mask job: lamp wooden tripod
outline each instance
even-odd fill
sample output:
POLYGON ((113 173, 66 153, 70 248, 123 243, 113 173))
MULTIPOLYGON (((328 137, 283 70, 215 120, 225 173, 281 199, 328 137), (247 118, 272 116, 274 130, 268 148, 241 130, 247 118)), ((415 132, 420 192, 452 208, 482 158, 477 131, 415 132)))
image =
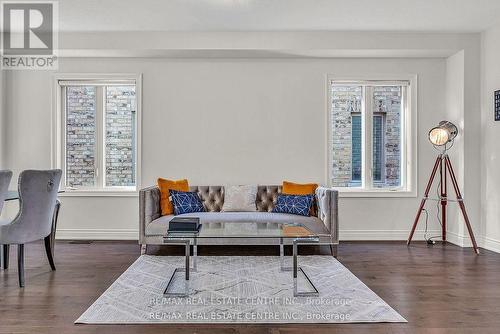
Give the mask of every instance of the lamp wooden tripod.
POLYGON ((475 253, 479 255, 479 252, 470 222, 468 217, 463 199, 459 187, 450 159, 446 153, 440 153, 436 160, 422 200, 419 208, 411 231, 407 243, 409 245, 413 236, 421 214, 423 210, 436 174, 439 168, 440 180, 440 195, 438 201, 440 201, 441 207, 442 233, 442 238, 443 242, 446 242, 446 207, 448 202, 447 193, 447 175, 449 173, 456 196, 456 201, 458 204, 463 215, 473 246, 475 253))

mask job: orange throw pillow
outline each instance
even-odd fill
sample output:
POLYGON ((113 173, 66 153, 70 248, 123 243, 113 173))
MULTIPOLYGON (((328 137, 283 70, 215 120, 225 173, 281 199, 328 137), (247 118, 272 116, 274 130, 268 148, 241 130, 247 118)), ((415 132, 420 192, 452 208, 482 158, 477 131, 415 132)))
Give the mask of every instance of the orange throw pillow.
MULTIPOLYGON (((318 184, 312 183, 305 184, 301 184, 285 181, 283 181, 282 188, 282 193, 288 195, 305 195, 314 194, 316 189, 318 186, 318 184)), ((315 204, 315 200, 313 200, 313 204, 310 209, 309 214, 311 216, 316 216, 315 204)))
POLYGON ((173 206, 169 198, 170 196, 169 190, 185 191, 189 191, 188 179, 176 180, 177 181, 160 178, 158 178, 157 183, 160 190, 161 196, 160 201, 161 211, 161 215, 168 215, 174 213, 173 206))
POLYGON ((319 185, 314 183, 302 184, 294 183, 286 181, 283 181, 282 188, 282 192, 283 194, 292 195, 303 195, 314 194, 316 189, 319 185))

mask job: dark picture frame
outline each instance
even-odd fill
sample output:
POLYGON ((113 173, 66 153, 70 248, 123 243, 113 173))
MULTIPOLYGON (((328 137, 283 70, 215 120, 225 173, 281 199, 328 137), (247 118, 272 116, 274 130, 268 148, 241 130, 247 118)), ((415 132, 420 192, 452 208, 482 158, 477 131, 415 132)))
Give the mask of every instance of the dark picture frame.
POLYGON ((500 90, 496 90, 494 93, 494 117, 495 121, 500 121, 500 90))

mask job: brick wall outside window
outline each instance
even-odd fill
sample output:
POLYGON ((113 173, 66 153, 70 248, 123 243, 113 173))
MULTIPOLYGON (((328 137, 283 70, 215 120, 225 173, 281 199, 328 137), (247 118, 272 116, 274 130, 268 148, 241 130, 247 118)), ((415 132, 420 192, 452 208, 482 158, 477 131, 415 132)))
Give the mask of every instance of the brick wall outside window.
POLYGON ((133 186, 135 183, 134 149, 135 129, 135 114, 136 98, 134 86, 110 86, 106 88, 106 119, 105 123, 106 129, 106 140, 105 144, 106 150, 106 186, 133 186))
POLYGON ((353 151, 352 144, 352 113, 361 113, 362 91, 361 86, 335 86, 331 88, 333 93, 332 102, 332 143, 332 182, 334 186, 341 187, 349 187, 352 183, 352 177, 353 173, 352 168, 353 151))
POLYGON ((66 88, 66 175, 66 182, 68 186, 75 187, 93 187, 95 184, 95 154, 96 132, 96 91, 95 87, 87 86, 72 86, 66 88))
POLYGON ((374 187, 390 187, 399 186, 401 181, 401 104, 401 88, 397 86, 383 86, 374 88, 374 113, 379 113, 385 116, 382 128, 384 129, 383 150, 381 154, 383 158, 381 166, 384 169, 382 173, 383 179, 379 182, 374 183, 374 187))

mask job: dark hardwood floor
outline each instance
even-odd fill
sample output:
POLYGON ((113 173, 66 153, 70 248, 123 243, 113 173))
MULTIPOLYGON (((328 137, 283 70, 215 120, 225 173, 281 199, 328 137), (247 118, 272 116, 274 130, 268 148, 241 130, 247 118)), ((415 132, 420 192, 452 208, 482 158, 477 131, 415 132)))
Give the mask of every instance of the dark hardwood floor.
MULTIPOLYGON (((339 247, 339 260, 367 285, 408 320, 408 324, 286 325, 280 326, 254 325, 207 325, 199 326, 183 325, 126 325, 114 326, 74 325, 73 323, 93 302, 139 255, 139 245, 129 242, 96 242, 89 244, 58 242, 56 246, 56 272, 51 271, 41 242, 26 245, 26 286, 23 290, 18 287, 15 249, 11 250, 11 266, 7 271, 0 270, 0 333, 221 333, 287 333, 291 334, 346 333, 500 333, 500 254, 482 250, 482 254, 476 257, 470 249, 464 249, 451 245, 429 247, 423 243, 415 243, 409 248, 402 242, 343 242, 339 247)), ((277 255, 277 248, 236 247, 232 248, 200 247, 200 255, 258 255, 277 255)), ((312 248, 303 248, 304 253, 327 253, 327 249, 312 248)), ((149 250, 149 254, 166 254, 164 247, 149 250)), ((182 255, 182 248, 167 248, 168 253, 182 255)))

